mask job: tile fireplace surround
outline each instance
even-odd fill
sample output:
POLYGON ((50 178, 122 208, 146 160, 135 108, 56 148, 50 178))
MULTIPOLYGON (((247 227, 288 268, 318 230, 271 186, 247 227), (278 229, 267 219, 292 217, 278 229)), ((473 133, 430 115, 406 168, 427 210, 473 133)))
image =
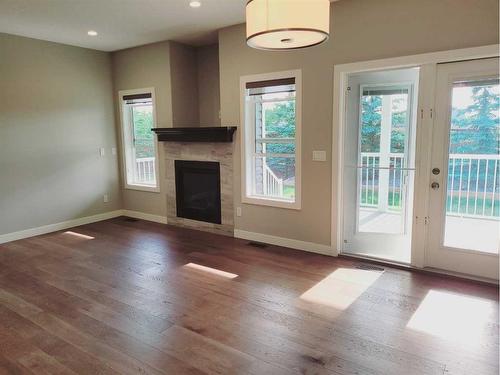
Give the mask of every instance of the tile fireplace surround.
POLYGON ((232 142, 169 142, 163 142, 165 159, 166 175, 167 205, 167 220, 169 224, 184 227, 215 233, 233 236, 234 230, 233 187, 233 148, 234 146, 232 142), (208 161, 220 162, 221 194, 221 219, 222 224, 217 224, 177 217, 175 178, 175 160, 208 161))

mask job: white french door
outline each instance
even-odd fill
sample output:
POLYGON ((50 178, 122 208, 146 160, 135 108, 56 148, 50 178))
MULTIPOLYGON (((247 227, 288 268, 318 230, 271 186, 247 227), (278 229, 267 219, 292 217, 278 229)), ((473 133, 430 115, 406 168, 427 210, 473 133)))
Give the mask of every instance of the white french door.
POLYGON ((433 129, 429 207, 428 240, 426 248, 425 266, 498 280, 499 272, 498 256, 500 239, 500 171, 499 68, 498 58, 471 61, 438 64, 437 69, 435 98, 436 98, 433 129))
POLYGON ((344 152, 343 245, 341 251, 347 254, 371 257, 409 264, 411 260, 411 244, 415 150, 416 110, 419 73, 419 68, 407 68, 349 74, 346 95, 346 118, 344 152))

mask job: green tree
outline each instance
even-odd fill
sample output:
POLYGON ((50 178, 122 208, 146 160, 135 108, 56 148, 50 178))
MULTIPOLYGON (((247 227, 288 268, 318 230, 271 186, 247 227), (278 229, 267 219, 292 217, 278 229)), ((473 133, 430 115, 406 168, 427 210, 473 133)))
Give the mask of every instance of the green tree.
POLYGON ((361 139, 361 152, 380 152, 380 142, 382 113, 382 97, 375 95, 364 95, 361 100, 362 106, 362 111, 361 118, 362 116, 361 139))
POLYGON ((265 111, 266 137, 273 138, 291 138, 295 137, 295 100, 290 100, 292 101, 279 102, 274 105, 272 109, 268 109, 265 111))
POLYGON ((393 99, 392 117, 391 140, 391 152, 396 153, 404 153, 405 149, 406 140, 407 124, 407 100, 408 96, 400 96, 393 99))
POLYGON ((500 152, 499 125, 499 119, 500 97, 494 90, 494 86, 474 86, 472 89, 472 104, 464 108, 452 108, 450 151, 452 153, 491 154, 496 154, 500 152))
POLYGON ((153 116, 150 106, 138 106, 133 108, 134 137, 135 141, 136 157, 139 158, 154 157, 154 135, 151 129, 153 126, 153 116))
MULTIPOLYGON (((362 118, 361 141, 361 152, 380 152, 381 123, 382 119, 382 96, 376 95, 364 95, 362 98, 362 118)), ((391 152, 398 153, 404 152, 406 137, 406 122, 407 110, 397 110, 405 99, 404 97, 393 99, 391 139, 391 152)))
MULTIPOLYGON (((266 138, 294 138, 296 125, 295 100, 276 103, 272 108, 268 108, 265 112, 266 138)), ((293 159, 289 158, 281 158, 271 157, 267 159, 267 165, 281 178, 286 179, 295 176, 295 164, 293 159)), ((266 145, 266 150, 268 153, 287 154, 291 154, 295 153, 295 143, 271 143, 266 145)))

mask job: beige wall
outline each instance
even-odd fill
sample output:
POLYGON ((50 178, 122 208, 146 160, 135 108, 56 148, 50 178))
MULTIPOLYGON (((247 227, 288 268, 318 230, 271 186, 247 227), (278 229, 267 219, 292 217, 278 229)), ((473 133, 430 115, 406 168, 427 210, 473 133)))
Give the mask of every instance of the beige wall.
MULTIPOLYGON (((119 118, 119 112, 118 91, 151 87, 155 87, 156 101, 157 127, 172 127, 172 107, 170 61, 170 42, 162 42, 119 51, 112 53, 113 77, 116 118, 116 130, 120 129, 119 118)), ((123 208, 155 215, 166 216, 166 195, 165 191, 158 193, 127 189, 123 189, 123 208)), ((163 150, 159 146, 160 162, 160 186, 164 187, 165 176, 163 150)), ((123 168, 122 170, 122 182, 123 180, 123 168)))
POLYGON ((197 55, 195 47, 190 46, 174 42, 170 42, 170 57, 171 79, 172 105, 173 127, 195 127, 199 126, 198 95, 197 55))
MULTIPOLYGON (((218 52, 217 46, 210 46, 197 48, 174 42, 166 41, 119 51, 112 53, 112 59, 116 122, 117 131, 120 131, 119 103, 117 99, 119 90, 124 90, 151 87, 155 87, 156 97, 157 127, 194 127, 200 125, 200 117, 203 121, 203 126, 216 126, 220 124, 218 120, 219 106, 219 95, 218 52)), ((162 191, 158 193, 127 189, 123 189, 123 208, 155 215, 166 216, 167 212, 167 205, 165 187, 165 177, 166 173, 164 160, 163 149, 160 143, 159 148, 160 186, 162 191)))
POLYGON ((200 126, 220 126, 220 120, 219 116, 220 106, 219 66, 219 53, 218 44, 197 47, 197 63, 199 106, 199 116, 200 126))
POLYGON ((331 38, 326 44, 317 47, 291 52, 264 52, 246 47, 244 24, 223 29, 219 33, 221 105, 222 126, 240 124, 239 78, 243 75, 297 69, 302 69, 303 89, 303 109, 302 210, 299 211, 241 204, 240 148, 238 143, 236 147, 235 166, 235 207, 242 207, 242 217, 236 217, 235 225, 237 229, 323 244, 330 244, 331 220, 331 191, 332 151, 334 156, 338 150, 331 150, 332 125, 333 69, 334 64, 376 59, 498 43, 498 0, 342 0, 333 4, 331 38), (326 150, 329 156, 328 162, 312 162, 312 150, 326 150))
POLYGON ((117 158, 111 154, 111 148, 116 147, 116 137, 113 112, 111 65, 109 54, 101 52, 4 34, 0 35, 0 234, 22 230, 115 210, 121 208, 117 158), (105 147, 106 157, 99 157, 99 147, 105 147), (109 194, 110 203, 103 203, 103 194, 109 194))

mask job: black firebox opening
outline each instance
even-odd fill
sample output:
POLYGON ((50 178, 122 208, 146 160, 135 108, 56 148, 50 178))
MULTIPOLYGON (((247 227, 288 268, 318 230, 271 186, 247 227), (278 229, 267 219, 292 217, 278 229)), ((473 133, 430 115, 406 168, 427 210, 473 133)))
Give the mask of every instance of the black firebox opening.
POLYGON ((220 164, 217 162, 191 161, 175 160, 175 176, 176 194, 177 216, 185 218, 219 224, 221 224, 221 198, 220 175, 220 164))

